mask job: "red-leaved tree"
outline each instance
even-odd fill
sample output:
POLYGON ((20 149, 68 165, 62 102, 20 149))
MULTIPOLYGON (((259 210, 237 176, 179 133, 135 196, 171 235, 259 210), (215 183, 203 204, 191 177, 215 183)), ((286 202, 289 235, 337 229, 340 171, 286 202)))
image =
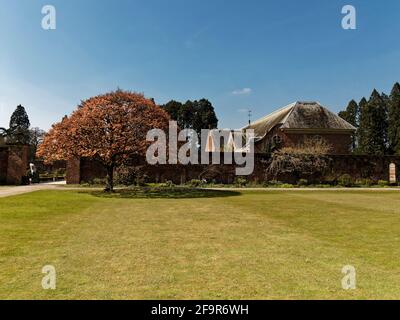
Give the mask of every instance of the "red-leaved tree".
POLYGON ((114 169, 123 164, 130 156, 137 155, 144 156, 150 143, 145 140, 148 131, 155 128, 165 130, 169 127, 169 115, 151 100, 146 98, 141 94, 120 90, 94 97, 82 102, 70 117, 64 117, 61 122, 55 124, 45 137, 37 152, 37 156, 42 158, 48 163, 58 160, 84 157, 98 160, 104 165, 107 171, 107 180, 106 191, 113 191, 113 177, 114 169))

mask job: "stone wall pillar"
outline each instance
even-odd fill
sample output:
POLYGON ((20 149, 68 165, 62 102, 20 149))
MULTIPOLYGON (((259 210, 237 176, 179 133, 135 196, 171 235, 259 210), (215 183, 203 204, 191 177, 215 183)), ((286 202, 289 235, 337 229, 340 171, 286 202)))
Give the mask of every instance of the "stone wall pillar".
POLYGON ((69 184, 80 184, 81 180, 81 162, 80 158, 73 158, 68 160, 67 159, 66 172, 66 183, 69 184))
POLYGON ((7 176, 8 160, 9 151, 8 153, 8 147, 0 147, 0 184, 6 184, 7 180, 7 176))
POLYGON ((12 185, 19 185, 23 183, 23 177, 27 176, 27 171, 29 167, 28 159, 29 157, 29 146, 9 146, 8 151, 8 163, 7 170, 6 183, 12 185))

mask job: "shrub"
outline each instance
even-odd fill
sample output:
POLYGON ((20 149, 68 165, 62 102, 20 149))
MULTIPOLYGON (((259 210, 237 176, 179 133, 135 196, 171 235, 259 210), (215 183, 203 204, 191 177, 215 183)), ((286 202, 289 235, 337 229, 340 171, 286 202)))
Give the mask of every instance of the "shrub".
POLYGON ((165 182, 163 186, 168 188, 172 188, 175 187, 175 183, 174 185, 173 181, 169 180, 165 182))
POLYGON ((135 181, 135 172, 132 168, 125 166, 121 166, 116 170, 115 179, 116 184, 121 185, 129 186, 130 185, 134 185, 135 181))
POLYGON ((279 186, 283 185, 283 182, 275 180, 272 180, 266 184, 268 184, 268 186, 277 187, 281 187, 279 186))
POLYGON ((338 185, 342 187, 349 187, 353 186, 353 181, 352 177, 348 174, 344 174, 338 178, 338 185))
POLYGON ((374 184, 373 180, 369 179, 360 179, 356 180, 356 185, 362 186, 365 187, 369 187, 373 185, 374 184))
POLYGON ((242 177, 237 177, 234 182, 235 185, 239 187, 244 187, 248 184, 248 180, 242 177))
POLYGON ((187 184, 191 187, 195 188, 202 187, 205 183, 206 185, 206 181, 204 180, 194 179, 192 180, 187 184))
POLYGON ((294 185, 285 183, 285 184, 280 185, 280 188, 294 188, 294 185))
POLYGON ((304 142, 296 146, 286 147, 273 153, 271 160, 267 163, 266 176, 267 178, 271 176, 275 178, 282 174, 297 174, 301 176, 319 176, 325 173, 329 166, 331 159, 328 155, 332 147, 323 139, 316 140, 314 139, 306 139, 304 142))
POLYGON ((309 184, 307 179, 300 179, 298 182, 298 186, 307 186, 309 184))
POLYGON ((116 171, 115 180, 116 184, 128 186, 134 185, 139 186, 145 186, 148 179, 147 175, 141 173, 140 168, 131 166, 120 166, 116 171))
POLYGON ((106 182, 106 178, 94 178, 91 182, 92 185, 104 185, 106 182))
POLYGON ((54 171, 56 172, 53 173, 55 178, 65 177, 66 173, 65 169, 60 168, 54 171))
POLYGON ((384 180, 379 180, 378 182, 378 186, 383 187, 385 187, 389 185, 388 181, 384 180))

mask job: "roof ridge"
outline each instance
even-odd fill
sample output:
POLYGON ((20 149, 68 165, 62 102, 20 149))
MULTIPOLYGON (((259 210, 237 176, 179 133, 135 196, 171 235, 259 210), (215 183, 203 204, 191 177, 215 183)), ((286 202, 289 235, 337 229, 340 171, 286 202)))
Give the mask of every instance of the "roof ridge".
POLYGON ((293 103, 293 106, 289 113, 285 116, 285 117, 281 122, 283 126, 288 120, 293 113, 294 111, 298 106, 300 104, 299 101, 295 101, 297 102, 293 103))
MULTIPOLYGON (((248 128, 246 127, 252 126, 258 123, 262 122, 268 118, 281 112, 282 111, 291 107, 292 108, 294 108, 298 102, 297 101, 292 103, 291 103, 267 115, 255 121, 250 123, 250 125, 246 125, 246 126, 241 129, 243 129, 248 128)), ((292 113, 292 110, 291 111, 292 113)))

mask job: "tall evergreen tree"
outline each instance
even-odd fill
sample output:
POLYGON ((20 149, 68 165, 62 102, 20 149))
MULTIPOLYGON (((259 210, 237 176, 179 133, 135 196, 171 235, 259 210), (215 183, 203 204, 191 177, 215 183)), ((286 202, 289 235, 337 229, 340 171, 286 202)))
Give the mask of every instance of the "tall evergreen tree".
MULTIPOLYGON (((351 100, 348 105, 345 111, 339 112, 339 116, 351 124, 356 128, 358 128, 359 124, 359 106, 355 100, 351 100)), ((352 144, 353 150, 355 150, 357 145, 357 138, 355 134, 352 138, 352 144)))
POLYGON ((355 100, 351 100, 348 105, 345 111, 340 112, 339 115, 341 117, 352 125, 357 128, 358 127, 359 117, 359 106, 355 100))
POLYGON ((387 149, 387 131, 388 127, 387 118, 387 107, 384 99, 375 89, 366 105, 364 101, 360 102, 361 110, 359 133, 359 152, 362 153, 376 155, 382 155, 386 153, 387 149))
POLYGON ((361 154, 366 153, 366 151, 367 137, 366 139, 368 124, 367 118, 369 117, 368 102, 367 100, 364 96, 360 101, 358 105, 359 105, 359 125, 357 131, 357 135, 356 133, 358 143, 357 147, 356 152, 361 154))
POLYGON ((393 154, 400 155, 400 84, 396 83, 393 88, 391 92, 389 103, 388 118, 388 140, 390 153, 393 154))
POLYGON ((29 134, 30 121, 25 109, 22 105, 18 105, 16 109, 11 116, 10 120, 9 129, 9 134, 10 142, 14 143, 23 144, 29 144, 30 132, 29 134))

